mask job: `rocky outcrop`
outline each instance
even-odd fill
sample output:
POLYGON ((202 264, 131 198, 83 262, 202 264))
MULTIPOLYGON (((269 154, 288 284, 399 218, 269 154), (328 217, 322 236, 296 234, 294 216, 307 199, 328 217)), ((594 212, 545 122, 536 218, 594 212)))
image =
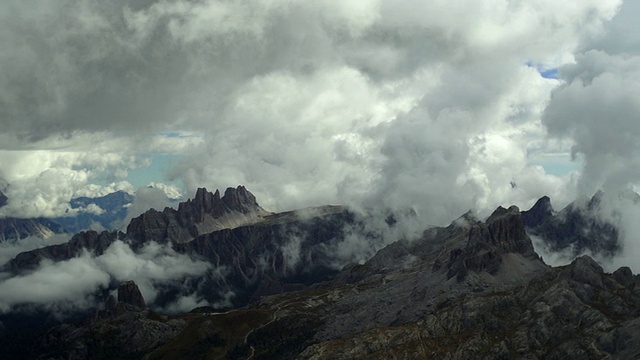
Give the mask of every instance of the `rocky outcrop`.
POLYGON ((551 252, 572 252, 573 257, 588 252, 607 257, 613 256, 620 250, 619 235, 616 225, 609 220, 603 220, 600 207, 604 193, 598 192, 588 201, 584 199, 575 201, 556 214, 548 197, 540 198, 531 209, 523 212, 527 232, 542 239, 551 252))
MULTIPOLYGON (((317 315, 316 322, 307 329, 309 340, 305 339, 301 350, 285 340, 277 344, 290 358, 311 359, 349 359, 356 358, 379 359, 395 358, 414 359, 430 358, 443 359, 467 359, 472 358, 495 359, 524 358, 528 359, 599 358, 637 358, 640 354, 638 338, 640 307, 640 291, 636 289, 640 280, 636 277, 631 283, 626 270, 621 270, 619 283, 612 274, 605 274, 597 263, 588 257, 580 257, 568 266, 545 272, 507 291, 469 292, 459 297, 435 298, 434 304, 409 318, 389 324, 388 320, 358 331, 344 326, 345 319, 362 311, 374 318, 385 319, 387 312, 391 318, 397 317, 395 306, 388 302, 386 307, 377 306, 378 301, 392 298, 388 291, 386 299, 376 298, 373 291, 367 290, 364 284, 340 291, 335 289, 323 295, 282 296, 271 305, 292 310, 303 305, 305 314, 317 315), (347 308, 341 298, 353 303, 354 307, 347 308), (360 296, 350 295, 356 291, 361 292, 360 296)), ((286 324, 295 328, 297 324, 308 322, 308 317, 299 313, 282 311, 279 320, 255 332, 248 340, 256 354, 272 355, 274 350, 259 346, 269 342, 270 333, 286 324)), ((456 292, 454 287, 448 291, 456 292)))
POLYGON ((485 271, 492 275, 497 273, 501 268, 504 254, 514 253, 533 260, 539 260, 533 248, 531 241, 526 233, 522 215, 517 207, 513 206, 508 209, 501 207, 495 210, 485 223, 477 222, 470 227, 466 236, 467 240, 464 246, 453 249, 446 254, 446 258, 437 259, 434 267, 435 271, 444 263, 447 270, 447 278, 457 277, 458 282, 464 280, 469 271, 479 272, 485 271))
POLYGON ((193 240, 196 236, 223 229, 229 229, 258 222, 271 213, 260 207, 255 198, 245 187, 239 186, 235 188, 228 188, 222 198, 218 190, 214 193, 210 193, 204 188, 198 189, 194 198, 179 204, 178 209, 166 208, 162 211, 152 209, 133 219, 127 228, 127 235, 132 241, 133 247, 139 247, 150 241, 161 243, 185 243, 193 240))
POLYGON ((548 196, 544 196, 538 199, 532 208, 526 211, 522 211, 523 219, 526 228, 535 228, 539 226, 550 219, 554 216, 555 212, 551 204, 551 200, 548 196))
POLYGON ((117 297, 117 301, 123 303, 131 305, 136 307, 142 309, 146 308, 146 303, 142 294, 138 287, 134 281, 127 281, 127 282, 120 284, 117 291, 118 295, 117 297))
MULTIPOLYGON (((216 313, 210 308, 184 315, 162 316, 140 306, 141 297, 132 282, 123 284, 118 304, 113 297, 105 306, 104 316, 98 316, 89 324, 59 327, 49 332, 40 343, 46 345, 38 351, 42 358, 61 357, 76 358, 127 357, 167 358, 187 357, 308 359, 393 358, 491 359, 638 358, 640 353, 640 278, 627 267, 608 275, 591 257, 579 257, 567 266, 555 268, 547 267, 535 253, 525 230, 524 216, 517 207, 498 208, 485 222, 467 214, 446 227, 427 229, 419 239, 402 239, 386 247, 365 263, 346 267, 331 281, 295 289, 308 266, 308 276, 318 276, 326 249, 357 228, 358 219, 344 209, 333 207, 266 216, 262 222, 196 236, 192 241, 172 244, 176 251, 207 259, 217 267, 200 282, 183 282, 181 286, 235 293, 252 300, 247 307, 216 313), (297 258, 291 257, 291 248, 296 250, 297 258)), ((204 198, 201 208, 210 207, 204 198)))
POLYGON ((54 261, 64 261, 79 256, 83 251, 88 251, 95 255, 101 255, 114 242, 124 235, 113 231, 106 231, 99 233, 95 231, 86 231, 74 235, 70 241, 66 243, 44 247, 21 253, 4 265, 3 271, 8 271, 16 273, 37 268, 42 260, 46 259, 54 261))
POLYGON ((182 319, 173 319, 146 309, 118 303, 117 310, 106 316, 97 318, 89 324, 65 324, 52 328, 27 348, 21 350, 23 358, 40 359, 107 359, 142 358, 144 354, 149 352, 179 335, 187 327, 187 322, 182 319))
POLYGON ((201 289, 198 293, 211 303, 222 301, 221 294, 234 293, 233 306, 242 306, 257 297, 305 287, 309 285, 330 279, 340 271, 341 265, 336 255, 338 244, 350 234, 362 231, 356 222, 354 215, 342 207, 335 206, 276 214, 265 217, 263 222, 231 229, 225 229, 198 236, 190 242, 174 244, 173 248, 178 252, 207 260, 214 266, 211 272, 199 280, 198 284, 193 284, 194 289, 201 289), (220 276, 221 271, 226 275, 220 276))

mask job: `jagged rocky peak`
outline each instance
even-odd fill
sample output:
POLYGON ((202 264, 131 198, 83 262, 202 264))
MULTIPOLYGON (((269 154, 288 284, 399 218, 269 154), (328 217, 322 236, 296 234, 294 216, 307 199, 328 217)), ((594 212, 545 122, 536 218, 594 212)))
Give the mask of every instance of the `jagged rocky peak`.
MULTIPOLYGON (((574 257, 587 251, 607 257, 613 256, 621 249, 618 239, 618 233, 617 224, 611 220, 612 216, 602 216, 602 204, 611 200, 605 192, 599 191, 590 198, 586 197, 580 198, 569 204, 558 212, 553 210, 548 197, 543 197, 530 209, 522 213, 528 233, 541 239, 550 251, 571 251, 574 257)), ((635 202, 632 190, 630 193, 618 193, 614 195, 635 202)))
POLYGON ((217 189, 214 194, 210 192, 205 188, 198 188, 194 199, 189 200, 185 203, 181 203, 179 207, 179 211, 185 211, 188 207, 192 207, 202 214, 210 214, 215 218, 219 218, 230 212, 238 212, 243 214, 258 213, 267 213, 257 202, 255 196, 244 187, 240 185, 236 188, 228 187, 225 192, 224 196, 220 197, 220 193, 217 189))
POLYGON ((118 290, 118 296, 117 298, 118 302, 128 304, 142 309, 146 308, 146 303, 142 294, 137 285, 134 281, 128 281, 119 285, 118 290))
POLYGON ((507 209, 502 207, 497 208, 484 223, 477 222, 469 227, 466 233, 466 243, 457 246, 442 257, 436 260, 433 270, 437 271, 441 268, 441 264, 446 264, 447 278, 456 277, 458 281, 464 280, 469 272, 486 272, 493 275, 498 273, 502 268, 505 257, 510 258, 514 256, 519 257, 521 263, 536 262, 534 266, 543 265, 535 252, 531 241, 526 233, 522 214, 517 206, 512 206, 507 209))
POLYGON ((525 229, 524 221, 519 209, 517 206, 512 206, 507 209, 500 207, 487 219, 486 224, 490 232, 490 238, 493 245, 503 252, 510 252, 519 253, 525 255, 532 255, 534 251, 531 241, 527 235, 525 229))
POLYGON ((243 186, 239 186, 235 188, 230 187, 226 189, 224 196, 220 197, 220 193, 217 189, 214 194, 210 192, 205 188, 198 188, 194 198, 179 204, 178 211, 182 216, 186 216, 195 222, 201 222, 205 220, 205 215, 209 215, 214 219, 219 219, 233 213, 252 216, 253 215, 265 215, 270 214, 258 204, 254 195, 243 186))
POLYGON ((550 198, 548 196, 544 196, 537 200, 533 207, 527 211, 523 211, 523 217, 526 227, 534 227, 539 225, 546 220, 554 215, 555 212, 552 206, 550 198))
POLYGON ((257 202, 255 196, 243 186, 226 189, 224 196, 220 197, 220 192, 211 193, 205 188, 199 188, 196 192, 195 197, 179 204, 178 209, 166 208, 161 212, 151 209, 138 217, 133 219, 127 228, 127 234, 136 247, 149 241, 164 243, 170 242, 183 243, 193 240, 196 236, 224 229, 230 229, 260 222, 271 213, 263 209, 257 202))
POLYGON ((573 260, 573 262, 564 270, 568 270, 570 278, 581 283, 587 284, 594 286, 602 287, 602 283, 601 276, 604 272, 603 268, 593 259, 587 255, 583 255, 573 260))

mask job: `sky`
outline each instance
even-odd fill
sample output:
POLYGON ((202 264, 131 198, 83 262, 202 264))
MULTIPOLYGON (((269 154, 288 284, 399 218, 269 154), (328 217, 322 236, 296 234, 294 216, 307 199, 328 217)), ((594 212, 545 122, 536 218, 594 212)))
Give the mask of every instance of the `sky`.
POLYGON ((556 207, 597 190, 635 189, 640 179, 640 53, 637 2, 616 0, 554 1, 547 0, 421 1, 153 1, 108 2, 93 0, 47 2, 35 7, 22 1, 7 0, 0 5, 0 177, 10 201, 0 216, 35 217, 64 215, 72 197, 98 195, 119 189, 134 192, 152 182, 175 196, 191 197, 199 186, 213 190, 244 184, 267 210, 278 211, 330 203, 362 208, 414 209, 426 225, 443 225, 471 208, 485 215, 499 205, 529 207, 541 196, 550 195, 556 207))

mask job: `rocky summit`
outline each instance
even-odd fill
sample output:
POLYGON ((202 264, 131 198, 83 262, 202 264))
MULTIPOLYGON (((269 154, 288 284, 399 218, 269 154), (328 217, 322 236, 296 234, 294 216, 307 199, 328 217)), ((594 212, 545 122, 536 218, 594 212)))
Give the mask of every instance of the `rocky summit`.
MULTIPOLYGON (((640 357, 640 277, 625 267, 608 274, 591 258, 583 255, 564 267, 550 267, 535 253, 528 231, 551 222, 556 215, 547 197, 542 199, 529 211, 500 207, 484 220, 468 212, 445 227, 428 228, 415 238, 400 238, 387 244, 363 262, 344 262, 345 245, 355 236, 374 244, 382 237, 357 214, 341 206, 328 206, 275 214, 263 210, 247 190, 240 187, 226 191, 224 196, 201 189, 194 198, 180 205, 177 210, 151 211, 132 221, 132 231, 115 237, 139 249, 153 241, 171 246, 176 253, 207 261, 225 270, 225 277, 214 271, 185 280, 149 304, 134 281, 120 282, 95 297, 103 297, 92 313, 19 337, 4 334, 4 353, 25 358, 48 359, 107 359, 111 358, 188 359, 535 359, 631 359, 640 357), (209 304, 220 303, 219 293, 232 293, 236 295, 224 306, 200 306, 187 313, 162 314, 157 302, 186 288, 199 293, 209 304), (224 228, 209 231, 211 224, 227 224, 224 228)), ((86 246, 100 251, 98 238, 86 246)), ((47 259, 55 259, 54 252, 49 251, 47 259)))
POLYGON ((165 208, 162 212, 151 209, 138 217, 133 219, 127 228, 127 235, 137 246, 150 241, 161 243, 187 243, 199 235, 213 232, 217 230, 233 228, 258 222, 271 213, 263 209, 256 201, 255 196, 242 186, 236 188, 228 188, 222 197, 217 189, 214 194, 209 192, 204 188, 198 189, 194 198, 179 204, 177 210, 170 208, 165 208))
POLYGON ((598 191, 591 199, 583 199, 572 202, 558 213, 553 209, 550 198, 545 196, 539 199, 531 209, 523 212, 524 221, 529 234, 539 237, 550 250, 556 252, 562 251, 571 253, 574 257, 587 252, 605 257, 611 257, 617 254, 621 249, 618 230, 612 218, 603 219, 601 205, 604 194, 598 191))

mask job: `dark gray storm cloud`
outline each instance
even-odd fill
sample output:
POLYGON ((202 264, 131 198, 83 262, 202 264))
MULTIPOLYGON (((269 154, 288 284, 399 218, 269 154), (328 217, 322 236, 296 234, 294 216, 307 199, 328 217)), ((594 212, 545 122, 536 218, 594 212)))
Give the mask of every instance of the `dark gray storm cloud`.
POLYGON ((569 138, 573 140, 572 156, 584 159, 584 167, 580 177, 579 191, 585 195, 592 193, 599 189, 618 191, 637 186, 640 178, 639 163, 640 155, 640 54, 640 44, 635 16, 640 10, 640 6, 635 2, 624 2, 619 14, 611 22, 604 33, 591 41, 585 40, 581 46, 582 50, 576 56, 575 63, 563 66, 558 73, 565 83, 553 92, 550 102, 544 114, 543 121, 552 136, 569 138))
POLYGON ((187 195, 197 187, 220 188, 242 184, 253 190, 266 208, 277 210, 327 203, 344 203, 362 207, 376 202, 386 206, 413 207, 430 223, 443 223, 473 207, 486 211, 503 202, 527 206, 544 193, 567 201, 572 179, 547 174, 542 168, 529 163, 528 151, 567 151, 549 146, 540 116, 558 80, 543 79, 530 63, 552 68, 573 62, 575 50, 584 48, 585 41, 601 34, 621 3, 617 0, 548 5, 546 1, 519 2, 501 1, 440 3, 407 1, 279 1, 252 3, 213 1, 142 1, 127 3, 86 0, 50 3, 37 7, 18 1, 5 2, 0 8, 0 45, 4 49, 0 78, 0 145, 7 154, 0 154, 0 168, 10 168, 15 159, 36 158, 36 165, 23 173, 5 170, 0 175, 12 184, 10 208, 25 215, 62 212, 71 196, 96 181, 116 182, 126 178, 129 170, 145 166, 145 155, 164 153, 184 155, 167 176, 184 184, 187 195), (59 178, 65 195, 53 199, 38 180, 46 170, 50 178, 59 178), (87 151, 100 156, 78 157, 87 151), (187 134, 175 137, 161 134, 187 134))

